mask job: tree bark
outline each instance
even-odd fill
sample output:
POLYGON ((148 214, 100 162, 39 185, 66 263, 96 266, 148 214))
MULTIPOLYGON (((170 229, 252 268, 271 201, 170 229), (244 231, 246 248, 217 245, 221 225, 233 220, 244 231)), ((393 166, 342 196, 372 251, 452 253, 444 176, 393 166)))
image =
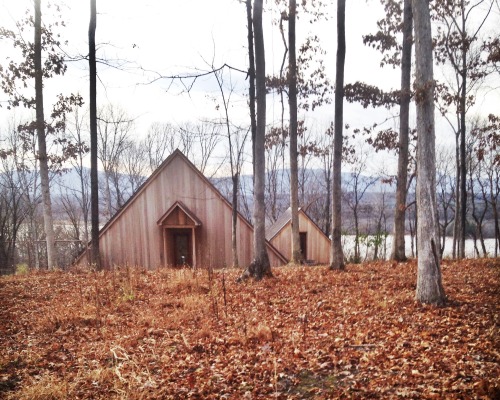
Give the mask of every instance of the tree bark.
MULTIPOLYGON (((252 153, 252 160, 255 159, 255 152, 256 122, 256 104, 255 81, 255 58, 254 53, 252 17, 251 0, 246 0, 247 21, 248 31, 248 36, 247 34, 248 41, 249 63, 248 75, 249 77, 249 104, 251 124, 252 153)), ((253 172, 255 173, 255 169, 253 172)))
POLYGON ((405 249, 405 219, 408 175, 409 133, 409 110, 411 95, 411 69, 413 17, 412 15, 411 0, 404 0, 403 23, 403 39, 401 65, 401 83, 399 143, 398 166, 396 194, 396 204, 394 216, 394 231, 391 255, 390 259, 400 262, 406 260, 405 249))
POLYGON ((52 208, 51 201, 48 162, 45 132, 45 124, 43 102, 43 76, 41 51, 42 47, 41 36, 42 36, 41 19, 41 0, 35 0, 34 4, 35 8, 35 26, 34 49, 35 82, 36 104, 36 119, 38 150, 38 154, 40 173, 44 220, 44 228, 46 237, 47 257, 47 264, 48 268, 53 268, 57 267, 57 256, 55 246, 55 236, 53 226, 52 208))
POLYGON ((239 267, 238 253, 237 240, 237 227, 238 205, 238 199, 239 177, 239 172, 234 172, 232 178, 232 236, 231 234, 232 240, 232 249, 233 263, 233 267, 239 267))
POLYGON ((91 182, 91 262, 99 271, 101 268, 99 246, 99 218, 98 175, 98 150, 97 119, 96 86, 97 75, 96 66, 96 48, 95 44, 96 22, 96 0, 90 0, 91 10, 88 37, 89 35, 89 60, 90 82, 90 98, 89 102, 90 114, 90 134, 91 170, 90 174, 91 182))
POLYGON ((297 112, 297 74, 295 24, 296 26, 296 0, 290 0, 289 5, 289 66, 289 101, 290 123, 289 129, 290 141, 290 194, 291 216, 291 233, 292 237, 291 244, 291 258, 290 262, 296 264, 302 262, 304 256, 301 252, 299 230, 299 220, 298 211, 299 207, 298 194, 298 163, 297 140, 298 121, 297 112))
POLYGON ((265 181, 265 141, 266 119, 266 95, 265 72, 265 61, 264 40, 262 22, 263 0, 254 0, 253 15, 254 38, 255 44, 256 86, 256 132, 254 146, 254 157, 253 161, 254 171, 254 235, 253 239, 254 255, 254 259, 243 274, 241 278, 252 277, 259 280, 265 277, 271 277, 272 273, 269 259, 266 247, 265 232, 265 203, 264 199, 265 181))
POLYGON ((345 39, 345 0, 337 0, 337 37, 336 72, 335 93, 334 138, 334 153, 332 177, 332 236, 330 256, 330 269, 342 270, 345 269, 344 257, 341 240, 341 229, 342 225, 341 218, 341 204, 342 190, 341 173, 343 130, 343 110, 344 88, 344 73, 346 46, 345 39))
POLYGON ((439 250, 438 216, 436 202, 435 134, 434 115, 434 90, 432 40, 429 4, 427 0, 412 0, 415 26, 416 78, 417 134, 418 141, 417 148, 417 191, 416 195, 418 220, 417 231, 418 266, 417 279, 416 298, 419 302, 440 305, 445 303, 446 299, 442 283, 439 250))
POLYGON ((465 249, 466 223, 467 201, 466 178, 467 171, 466 164, 466 103, 467 89, 466 85, 467 81, 467 49, 469 45, 467 39, 466 35, 464 0, 461 0, 462 10, 462 52, 461 56, 462 68, 460 73, 462 82, 461 83, 460 110, 460 195, 460 214, 459 249, 458 258, 465 259, 465 249))

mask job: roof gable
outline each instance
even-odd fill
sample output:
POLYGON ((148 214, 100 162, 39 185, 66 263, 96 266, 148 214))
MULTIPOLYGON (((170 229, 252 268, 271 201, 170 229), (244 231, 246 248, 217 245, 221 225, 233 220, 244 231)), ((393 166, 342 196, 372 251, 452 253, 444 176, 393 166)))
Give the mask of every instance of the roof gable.
MULTIPOLYGON (((291 207, 284 211, 276 221, 270 227, 266 229, 266 240, 270 241, 280 233, 287 225, 291 223, 292 214, 291 213, 291 207)), ((330 240, 313 220, 308 216, 306 212, 299 208, 299 214, 301 214, 310 222, 311 222, 314 227, 328 240, 330 240)))
POLYGON ((286 209, 271 226, 267 228, 265 232, 266 240, 270 241, 273 238, 291 221, 291 208, 286 209))
POLYGON ((176 201, 167 211, 157 222, 157 225, 172 226, 201 226, 202 224, 198 218, 185 204, 180 201, 176 201))

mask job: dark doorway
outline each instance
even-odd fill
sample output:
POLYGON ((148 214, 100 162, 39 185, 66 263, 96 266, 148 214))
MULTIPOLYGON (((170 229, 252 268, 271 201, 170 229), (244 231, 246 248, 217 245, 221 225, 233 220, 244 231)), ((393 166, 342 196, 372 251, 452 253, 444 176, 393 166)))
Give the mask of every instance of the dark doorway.
POLYGON ((304 260, 307 260, 307 232, 299 232, 300 240, 300 247, 302 256, 304 260))
POLYGON ((166 256, 166 266, 193 266, 193 229, 184 229, 165 229, 164 243, 166 256))
POLYGON ((175 262, 177 266, 192 265, 192 260, 190 247, 190 240, 191 232, 187 233, 174 233, 174 242, 175 262))

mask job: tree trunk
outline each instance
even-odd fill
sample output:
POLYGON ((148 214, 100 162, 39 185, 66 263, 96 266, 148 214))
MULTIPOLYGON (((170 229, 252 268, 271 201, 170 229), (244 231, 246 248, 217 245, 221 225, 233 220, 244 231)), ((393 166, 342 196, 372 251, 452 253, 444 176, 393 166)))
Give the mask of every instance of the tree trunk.
POLYGON ((330 256, 330 269, 342 270, 345 269, 344 257, 341 240, 341 199, 342 195, 341 180, 342 145, 343 139, 343 110, 344 88, 344 73, 346 46, 345 39, 345 0, 337 0, 337 42, 336 69, 334 123, 334 153, 332 177, 332 236, 330 256))
POLYGON ((232 186, 233 184, 232 193, 232 249, 233 263, 233 267, 239 267, 238 253, 237 242, 237 227, 238 205, 238 199, 239 177, 239 172, 235 172, 232 177, 232 186))
POLYGON ((265 181, 265 140, 266 118, 266 95, 265 72, 265 62, 264 39, 262 23, 263 0, 254 0, 253 17, 255 48, 256 82, 256 117, 256 131, 254 147, 254 157, 253 161, 254 173, 254 238, 253 242, 254 250, 254 259, 243 274, 241 278, 252 277, 258 280, 263 278, 272 276, 271 268, 269 258, 267 253, 265 235, 265 203, 264 199, 265 181))
MULTIPOLYGON (((466 90, 467 70, 467 59, 466 38, 462 38, 462 68, 461 73, 462 83, 460 101, 460 216, 459 249, 458 258, 465 258, 465 247, 466 225, 467 200, 466 179, 466 119, 466 98, 467 94, 466 90)), ((462 20, 463 24, 462 28, 462 32, 465 32, 465 16, 462 14, 462 20)))
POLYGON ((296 20, 296 0, 290 0, 289 5, 289 101, 290 123, 289 131, 290 139, 290 195, 291 217, 291 231, 292 239, 291 258, 290 262, 296 264, 300 263, 303 257, 300 246, 299 225, 299 220, 298 211, 299 207, 298 194, 298 163, 297 140, 297 130, 298 126, 297 115, 297 73, 295 28, 296 20))
POLYGON ((41 183, 44 219, 44 228, 46 237, 47 257, 47 264, 48 268, 53 268, 57 267, 57 258, 55 246, 55 236, 53 226, 52 208, 51 201, 48 162, 45 133, 45 125, 43 103, 43 76, 41 50, 42 45, 41 38, 41 9, 40 0, 35 0, 35 20, 34 55, 35 77, 36 105, 36 120, 38 147, 38 153, 41 183))
POLYGON ((328 172, 326 175, 326 197, 325 202, 326 200, 324 212, 326 217, 325 216, 325 221, 324 234, 329 235, 331 231, 331 214, 330 216, 332 206, 331 205, 332 194, 331 191, 331 170, 330 166, 327 166, 328 170, 328 172))
POLYGON ((455 176, 455 208, 454 217, 453 240, 452 258, 456 259, 459 252, 459 244, 460 222, 461 218, 460 217, 461 200, 460 199, 460 181, 461 177, 460 168, 460 161, 459 134, 455 134, 455 155, 456 169, 455 176))
POLYGON ((413 19, 411 5, 411 0, 404 0, 403 29, 403 38, 401 68, 401 87, 400 110, 399 150, 398 159, 398 169, 396 193, 396 204, 394 216, 394 234, 391 255, 391 259, 399 262, 406 260, 405 249, 405 218, 407 190, 409 130, 409 109, 411 97, 411 64, 413 19))
POLYGON ((431 25, 430 19, 429 4, 427 0, 412 0, 415 25, 416 78, 417 132, 418 143, 417 148, 417 191, 416 195, 418 223, 417 228, 417 240, 418 264, 416 298, 419 302, 442 305, 446 300, 441 277, 439 249, 438 216, 436 202, 435 141, 434 108, 434 88, 431 25))
POLYGON ((99 246, 99 214, 98 181, 98 147, 97 124, 96 84, 97 75, 96 66, 96 48, 95 43, 96 21, 96 0, 90 0, 91 10, 89 28, 89 60, 90 82, 90 99, 89 103, 90 113, 90 134, 91 170, 90 174, 91 182, 91 262, 99 271, 101 268, 99 246))
MULTIPOLYGON (((251 0, 246 0, 247 21, 248 31, 248 36, 247 34, 248 41, 249 63, 249 68, 248 72, 249 78, 249 102, 251 125, 252 153, 252 160, 256 159, 255 158, 255 148, 256 124, 256 113, 255 104, 256 100, 255 85, 255 59, 254 55, 253 34, 252 19, 251 0)), ((255 169, 253 172, 255 173, 255 169)))

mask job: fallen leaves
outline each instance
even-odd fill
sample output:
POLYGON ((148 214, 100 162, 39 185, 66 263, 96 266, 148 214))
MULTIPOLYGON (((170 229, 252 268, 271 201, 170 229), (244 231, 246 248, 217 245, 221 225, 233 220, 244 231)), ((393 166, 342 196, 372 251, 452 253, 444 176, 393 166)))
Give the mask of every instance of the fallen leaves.
POLYGON ((259 282, 235 283, 239 270, 223 270, 210 274, 206 271, 170 270, 145 271, 138 268, 125 268, 99 273, 88 271, 38 273, 0 278, 0 399, 90 398, 95 399, 136 399, 215 398, 219 399, 294 398, 500 398, 499 293, 500 269, 498 259, 443 263, 444 286, 450 301, 448 306, 440 308, 418 304, 414 299, 417 266, 413 262, 396 265, 382 262, 349 266, 346 273, 331 273, 324 267, 284 267, 273 270, 276 278, 259 282))

